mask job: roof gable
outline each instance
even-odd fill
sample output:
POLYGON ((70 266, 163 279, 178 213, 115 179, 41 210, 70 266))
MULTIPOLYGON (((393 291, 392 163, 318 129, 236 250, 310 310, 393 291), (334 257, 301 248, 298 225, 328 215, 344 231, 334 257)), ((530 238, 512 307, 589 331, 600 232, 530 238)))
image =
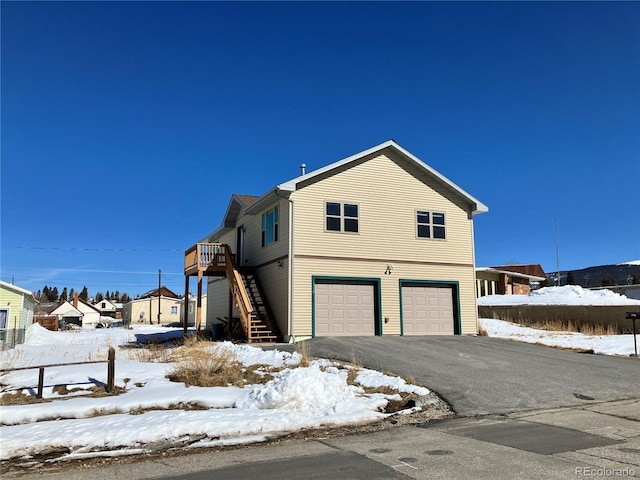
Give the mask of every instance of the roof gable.
POLYGON ((308 173, 297 177, 283 183, 277 186, 276 190, 292 192, 303 186, 314 182, 333 174, 337 173, 352 164, 364 161, 369 157, 379 154, 382 154, 384 150, 390 150, 401 155, 406 160, 435 180, 445 186, 471 205, 472 214, 484 213, 488 211, 488 207, 472 196, 450 180, 409 152, 392 140, 390 140, 381 144, 308 173))

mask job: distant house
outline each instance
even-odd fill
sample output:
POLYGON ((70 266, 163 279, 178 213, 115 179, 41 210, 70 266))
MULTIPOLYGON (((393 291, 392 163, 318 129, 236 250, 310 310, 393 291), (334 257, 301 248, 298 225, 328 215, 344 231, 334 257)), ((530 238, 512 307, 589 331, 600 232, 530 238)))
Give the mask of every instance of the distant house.
POLYGON ((79 326, 85 328, 96 327, 100 322, 102 316, 100 310, 94 306, 80 299, 79 298, 77 292, 72 301, 66 301, 59 305, 48 314, 52 316, 57 316, 60 323, 79 326))
MULTIPOLYGON (((123 310, 123 319, 125 324, 133 323, 164 324, 178 322, 182 320, 182 309, 183 302, 178 295, 166 287, 162 286, 146 293, 140 297, 125 304, 123 310)), ((193 301, 191 304, 191 314, 193 317, 193 301)))
POLYGON ((93 306, 99 310, 102 316, 108 316, 116 319, 117 309, 116 305, 106 298, 102 300, 94 303, 93 306))
POLYGON ((34 322, 34 312, 36 301, 31 291, 16 286, 0 280, 0 345, 12 347, 24 341, 26 329, 34 322))
POLYGON ((547 279, 546 275, 540 265, 511 265, 507 266, 485 267, 476 268, 476 294, 477 298, 489 295, 519 294, 526 295, 530 293, 533 285, 537 285, 547 279))
POLYGON ((197 311, 206 312, 207 326, 224 317, 239 319, 249 342, 281 339, 291 341, 320 336, 445 335, 476 334, 477 328, 473 227, 473 216, 489 211, 487 207, 454 183, 390 139, 381 144, 313 171, 276 185, 261 196, 233 194, 220 226, 185 252, 186 292, 190 276, 196 276, 201 291, 203 277, 207 277, 208 308, 197 305, 197 311))

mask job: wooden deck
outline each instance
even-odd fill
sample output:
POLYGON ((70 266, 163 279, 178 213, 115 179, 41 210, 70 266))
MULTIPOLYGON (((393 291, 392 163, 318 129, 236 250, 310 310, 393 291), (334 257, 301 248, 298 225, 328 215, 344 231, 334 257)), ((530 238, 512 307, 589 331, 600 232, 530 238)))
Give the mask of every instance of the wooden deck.
POLYGON ((228 245, 216 243, 198 243, 185 251, 184 274, 188 276, 194 275, 209 276, 227 276, 227 254, 226 250, 229 249, 228 245))

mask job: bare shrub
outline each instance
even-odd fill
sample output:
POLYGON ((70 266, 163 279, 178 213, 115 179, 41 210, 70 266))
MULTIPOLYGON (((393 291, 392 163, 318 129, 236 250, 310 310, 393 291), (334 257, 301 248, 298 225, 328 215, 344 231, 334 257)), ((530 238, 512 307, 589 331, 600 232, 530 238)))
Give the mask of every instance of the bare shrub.
POLYGON ((213 350, 201 348, 197 346, 187 347, 179 353, 181 358, 177 363, 173 370, 167 377, 172 381, 184 383, 188 386, 210 387, 217 386, 244 386, 243 366, 234 353, 227 349, 220 348, 213 350))
POLYGON ((306 341, 301 341, 296 346, 297 353, 301 354, 301 358, 299 366, 304 367, 308 367, 310 363, 310 356, 309 343, 306 341))

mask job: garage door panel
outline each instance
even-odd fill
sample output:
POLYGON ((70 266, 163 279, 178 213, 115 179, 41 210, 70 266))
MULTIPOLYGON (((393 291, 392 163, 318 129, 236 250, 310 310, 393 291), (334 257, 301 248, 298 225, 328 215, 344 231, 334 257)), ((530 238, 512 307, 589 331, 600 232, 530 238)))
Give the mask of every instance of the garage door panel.
POLYGON ((408 335, 454 335, 453 286, 406 286, 402 287, 403 302, 403 334, 408 335))
POLYGON ((314 315, 315 321, 315 336, 354 336, 375 335, 374 284, 326 283, 315 283, 315 298, 316 298, 314 315), (326 302, 318 300, 321 298, 326 299, 326 302))

